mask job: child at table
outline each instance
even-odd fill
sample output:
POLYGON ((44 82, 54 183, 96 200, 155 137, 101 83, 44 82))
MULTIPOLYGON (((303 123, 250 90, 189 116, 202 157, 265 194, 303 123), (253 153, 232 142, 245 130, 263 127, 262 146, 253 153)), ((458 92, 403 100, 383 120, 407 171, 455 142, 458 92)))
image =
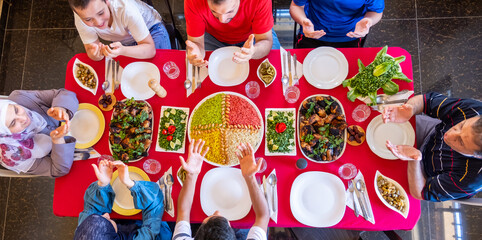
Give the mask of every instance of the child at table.
POLYGON ((92 60, 97 61, 102 60, 104 56, 114 58, 121 55, 141 59, 145 59, 154 57, 156 53, 156 49, 170 49, 171 47, 168 33, 159 14, 154 8, 139 0, 69 0, 69 3, 74 13, 75 24, 88 55, 92 60), (99 41, 99 37, 104 40, 114 42, 107 45, 105 45, 99 41))
POLYGON ((74 235, 74 240, 86 239, 99 240, 136 239, 143 240, 154 239, 158 240, 163 239, 170 240, 172 236, 171 231, 167 223, 162 221, 162 217, 164 210, 162 193, 159 187, 156 183, 147 181, 134 181, 130 179, 128 169, 126 165, 120 161, 112 162, 103 159, 98 165, 92 164, 93 168, 98 180, 90 185, 86 191, 84 197, 84 209, 79 215, 78 226, 74 235), (130 190, 134 200, 135 209, 142 209, 142 223, 119 224, 110 218, 109 214, 112 210, 115 194, 110 183, 114 168, 115 166, 119 172, 119 179, 130 190))
POLYGON ((69 172, 73 162, 76 139, 70 136, 66 136, 70 126, 69 122, 78 108, 78 101, 75 93, 64 89, 57 90, 28 91, 22 90, 13 91, 7 99, 0 100, 0 147, 1 159, 0 163, 2 167, 20 174, 25 174, 58 177, 65 175, 69 172), (65 121, 66 124, 59 126, 61 121, 65 121))

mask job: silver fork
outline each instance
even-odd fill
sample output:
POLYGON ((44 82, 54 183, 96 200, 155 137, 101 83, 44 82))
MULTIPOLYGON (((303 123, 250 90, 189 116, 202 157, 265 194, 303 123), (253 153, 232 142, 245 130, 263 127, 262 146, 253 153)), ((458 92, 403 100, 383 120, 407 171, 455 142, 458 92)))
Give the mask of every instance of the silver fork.
POLYGON ((286 61, 287 53, 284 53, 282 61, 283 67, 283 75, 281 79, 283 85, 287 85, 289 81, 288 76, 286 74, 286 61))

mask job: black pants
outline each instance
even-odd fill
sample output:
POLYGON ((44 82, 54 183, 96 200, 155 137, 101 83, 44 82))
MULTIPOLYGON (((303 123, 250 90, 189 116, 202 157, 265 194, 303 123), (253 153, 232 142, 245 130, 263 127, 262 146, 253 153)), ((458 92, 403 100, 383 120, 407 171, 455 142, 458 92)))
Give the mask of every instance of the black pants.
POLYGON ((366 35, 365 37, 356 39, 352 41, 346 42, 329 42, 323 41, 316 39, 308 38, 301 34, 298 34, 297 43, 295 44, 295 48, 316 48, 322 46, 328 46, 336 48, 359 48, 364 46, 366 39, 366 35))

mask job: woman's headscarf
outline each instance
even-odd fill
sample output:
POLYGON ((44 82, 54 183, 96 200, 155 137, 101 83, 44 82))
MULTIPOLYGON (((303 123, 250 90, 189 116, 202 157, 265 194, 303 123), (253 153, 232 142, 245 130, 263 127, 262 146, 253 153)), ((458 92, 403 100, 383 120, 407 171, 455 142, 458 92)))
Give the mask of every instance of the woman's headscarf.
POLYGON ((49 154, 52 148, 52 144, 50 136, 40 133, 47 125, 47 123, 41 115, 24 107, 26 113, 31 121, 24 131, 12 134, 6 125, 7 111, 9 105, 16 105, 15 102, 8 100, 0 100, 0 145, 1 159, 0 164, 7 169, 17 172, 26 172, 31 168, 36 158, 41 158, 49 154))

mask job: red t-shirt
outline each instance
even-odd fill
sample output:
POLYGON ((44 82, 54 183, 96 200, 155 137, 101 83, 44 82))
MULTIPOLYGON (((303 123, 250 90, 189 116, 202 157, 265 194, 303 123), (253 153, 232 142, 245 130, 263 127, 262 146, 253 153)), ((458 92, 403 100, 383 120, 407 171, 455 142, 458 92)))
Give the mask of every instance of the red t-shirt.
POLYGON ((262 34, 267 32, 272 29, 274 22, 272 14, 272 5, 271 0, 240 0, 240 5, 238 11, 232 20, 228 23, 222 23, 213 16, 207 2, 209 0, 185 0, 184 5, 184 12, 186 20, 186 24, 187 34, 192 37, 200 37, 206 32, 210 34, 223 43, 234 44, 246 41, 251 33, 258 34, 262 34))

